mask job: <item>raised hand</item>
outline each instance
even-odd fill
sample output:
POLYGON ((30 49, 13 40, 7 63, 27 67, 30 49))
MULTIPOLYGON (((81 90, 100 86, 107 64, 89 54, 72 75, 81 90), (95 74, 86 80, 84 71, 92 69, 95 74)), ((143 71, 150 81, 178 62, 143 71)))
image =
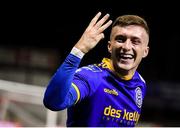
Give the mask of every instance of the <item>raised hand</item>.
POLYGON ((104 38, 104 33, 103 33, 105 29, 109 27, 112 23, 112 21, 111 20, 107 21, 110 15, 108 14, 106 14, 103 18, 99 20, 100 16, 101 16, 101 12, 98 12, 96 15, 91 21, 83 34, 80 39, 76 44, 75 47, 82 51, 82 52, 86 53, 96 46, 100 40, 104 38))

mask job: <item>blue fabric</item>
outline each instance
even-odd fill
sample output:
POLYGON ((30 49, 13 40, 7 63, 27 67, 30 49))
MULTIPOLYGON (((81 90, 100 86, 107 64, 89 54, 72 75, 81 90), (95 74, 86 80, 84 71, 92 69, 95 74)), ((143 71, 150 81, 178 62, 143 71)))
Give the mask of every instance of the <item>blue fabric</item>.
POLYGON ((74 76, 73 82, 78 88, 80 92, 80 98, 76 105, 72 106, 68 109, 68 115, 67 126, 70 127, 74 126, 93 127, 104 127, 102 126, 111 127, 134 127, 137 123, 139 119, 141 112, 141 108, 142 102, 144 98, 146 90, 146 85, 140 76, 138 72, 135 72, 134 76, 129 80, 124 80, 115 75, 108 69, 100 66, 94 65, 89 65, 81 68, 77 70, 74 76))
POLYGON ((73 77, 81 61, 81 59, 71 54, 69 54, 66 58, 62 65, 61 65, 51 79, 49 83, 45 92, 43 102, 46 107, 54 111, 56 111, 64 109, 67 107, 71 106, 76 101, 77 97, 77 95, 74 88, 71 85, 73 77))
POLYGON ((81 60, 77 57, 71 54, 67 56, 64 62, 57 71, 52 78, 46 90, 44 97, 44 105, 48 108, 55 111, 64 109, 68 107, 68 113, 67 126, 70 127, 74 126, 93 127, 105 127, 134 127, 137 123, 139 119, 141 112, 142 103, 146 92, 146 83, 137 71, 130 80, 126 80, 122 79, 114 74, 110 69, 102 64, 84 66, 84 67, 78 69, 81 60), (80 98, 76 104, 75 103, 77 99, 77 94, 76 90, 72 86, 72 82, 76 85, 79 90, 80 94, 80 98))

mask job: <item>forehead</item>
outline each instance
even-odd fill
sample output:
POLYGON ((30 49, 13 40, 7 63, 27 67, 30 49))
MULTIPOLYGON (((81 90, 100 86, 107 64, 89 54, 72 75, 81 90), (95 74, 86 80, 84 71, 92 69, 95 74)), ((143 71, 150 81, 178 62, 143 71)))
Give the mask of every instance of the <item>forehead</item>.
POLYGON ((117 36, 118 35, 124 35, 130 37, 136 37, 140 39, 142 39, 147 38, 148 40, 148 35, 146 31, 143 27, 135 25, 128 25, 130 26, 126 26, 120 27, 122 26, 116 26, 112 28, 111 36, 112 38, 117 36))

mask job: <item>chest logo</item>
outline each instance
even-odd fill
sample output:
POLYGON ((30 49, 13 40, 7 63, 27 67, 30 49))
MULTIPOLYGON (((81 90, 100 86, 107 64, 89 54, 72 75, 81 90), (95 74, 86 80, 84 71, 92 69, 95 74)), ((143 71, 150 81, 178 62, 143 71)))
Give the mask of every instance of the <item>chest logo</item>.
POLYGON ((112 89, 104 88, 104 92, 110 94, 117 96, 118 96, 118 92, 114 89, 112 89))
POLYGON ((136 104, 140 109, 142 106, 142 100, 143 102, 142 97, 142 93, 141 88, 137 87, 135 90, 135 99, 136 97, 135 101, 136 99, 136 104))

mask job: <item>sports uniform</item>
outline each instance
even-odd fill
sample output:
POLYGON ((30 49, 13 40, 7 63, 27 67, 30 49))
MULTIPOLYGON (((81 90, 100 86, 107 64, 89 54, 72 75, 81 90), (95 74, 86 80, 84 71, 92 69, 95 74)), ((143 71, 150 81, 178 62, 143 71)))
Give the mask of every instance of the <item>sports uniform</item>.
POLYGON ((113 126, 117 127, 124 126, 128 126, 132 127, 137 123, 140 116, 143 99, 145 95, 146 90, 146 86, 145 82, 138 72, 136 71, 132 77, 128 77, 124 78, 119 75, 112 72, 112 67, 108 58, 104 58, 100 64, 94 64, 86 66, 80 68, 78 67, 81 61, 82 56, 79 57, 76 51, 72 50, 70 54, 67 57, 64 62, 54 75, 51 80, 49 84, 45 93, 44 99, 44 103, 46 107, 54 111, 61 110, 68 108, 68 113, 67 126, 82 126, 86 127, 101 126, 113 126))

